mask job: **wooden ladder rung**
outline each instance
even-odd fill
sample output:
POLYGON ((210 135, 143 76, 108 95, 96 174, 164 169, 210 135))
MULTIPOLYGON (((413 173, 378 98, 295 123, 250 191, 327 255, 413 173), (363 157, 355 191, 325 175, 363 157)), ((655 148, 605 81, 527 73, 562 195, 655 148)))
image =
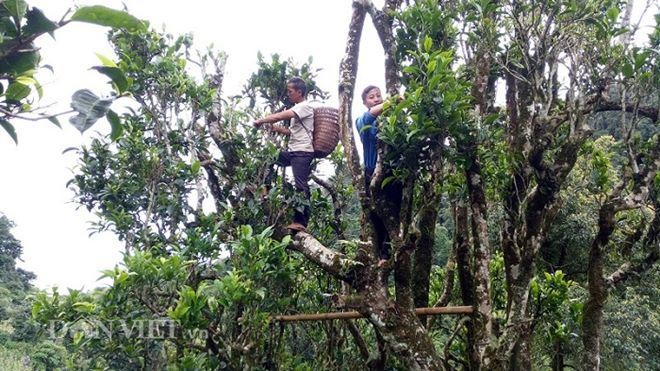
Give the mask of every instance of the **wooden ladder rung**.
MULTIPOLYGON (((350 311, 346 312, 337 312, 321 313, 275 316, 273 320, 280 322, 309 321, 333 320, 338 319, 342 320, 363 318, 364 316, 360 313, 356 311, 350 311)), ((454 306, 452 307, 441 307, 419 308, 414 309, 417 315, 429 315, 452 314, 470 314, 474 311, 472 306, 454 306)))

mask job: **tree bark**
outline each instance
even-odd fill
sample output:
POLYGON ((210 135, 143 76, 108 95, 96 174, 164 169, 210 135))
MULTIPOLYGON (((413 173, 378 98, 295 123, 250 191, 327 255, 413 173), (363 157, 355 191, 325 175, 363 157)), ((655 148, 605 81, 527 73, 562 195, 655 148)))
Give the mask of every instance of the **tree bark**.
MULTIPOLYGON (((472 268, 472 261, 470 251, 469 236, 470 236, 468 216, 468 209, 464 202, 460 200, 452 205, 455 229, 454 234, 454 249, 456 252, 456 259, 458 271, 458 275, 462 301, 464 305, 475 306, 476 301, 474 288, 475 284, 472 268)), ((481 357, 476 346, 477 342, 477 336, 474 321, 466 322, 468 345, 468 362, 471 370, 476 370, 480 369, 481 361, 481 357)))
MULTIPOLYGON (((586 370, 600 370, 600 343, 602 335, 603 317, 603 311, 608 295, 608 283, 604 275, 604 250, 610 241, 611 236, 616 228, 616 214, 621 211, 634 209, 643 206, 650 192, 650 188, 653 184, 657 170, 660 165, 660 160, 657 156, 659 147, 655 146, 655 157, 644 167, 644 171, 632 177, 633 188, 631 193, 623 198, 622 193, 628 185, 628 181, 624 178, 609 195, 599 211, 598 231, 591 245, 587 272, 589 297, 585 306, 582 327, 582 339, 585 349, 583 360, 586 370)), ((657 232, 658 217, 656 208, 656 215, 648 230, 652 233, 657 232)), ((648 262, 650 267, 657 260, 657 256, 652 262, 648 262)), ((657 239, 657 235, 650 238, 657 239)), ((657 253, 657 246, 653 250, 657 253)), ((653 259, 653 251, 650 258, 653 259)), ((656 207, 659 202, 655 201, 656 207)))
POLYGON ((492 333, 492 303, 490 295, 490 281, 489 266, 491 255, 487 224, 486 203, 483 180, 480 166, 474 152, 470 151, 468 158, 469 164, 465 171, 470 202, 472 235, 474 244, 474 288, 476 309, 473 319, 476 338, 473 346, 477 349, 473 350, 480 355, 480 365, 488 366, 491 362, 487 359, 486 349, 491 341, 492 333))
POLYGON ((603 276, 604 268, 603 249, 609 241, 609 238, 614 230, 614 210, 611 204, 605 204, 599 212, 599 219, 598 223, 599 229, 596 237, 592 243, 590 250, 588 268, 588 278, 589 298, 585 306, 584 312, 582 340, 585 348, 584 359, 584 364, 585 370, 600 370, 600 340, 602 333, 602 322, 603 310, 607 297, 607 286, 603 276))
MULTIPOLYGON (((438 213, 438 204, 433 207, 425 208, 419 219, 418 226, 420 232, 420 236, 415 249, 413 259, 413 267, 412 282, 414 303, 415 307, 427 307, 429 304, 429 296, 430 276, 433 259, 433 250, 435 239, 436 224, 438 213)), ((427 320, 423 317, 422 322, 426 324, 427 320)))
MULTIPOLYGON (((413 295, 415 307, 424 307, 429 305, 429 298, 430 276, 434 257, 435 234, 442 194, 443 174, 444 167, 441 147, 432 152, 433 163, 430 170, 431 174, 430 179, 422 184, 421 189, 423 195, 420 200, 419 210, 415 220, 416 227, 420 235, 416 245, 413 260, 413 279, 412 283, 413 287, 413 295)), ((427 324, 426 318, 422 318, 423 323, 427 324)), ((449 260, 446 267, 451 268, 449 260)), ((453 271, 449 270, 452 272, 452 285, 453 283, 453 271)))
POLYGON ((338 91, 339 107, 339 122, 341 133, 341 140, 347 164, 352 176, 353 185, 358 192, 363 211, 369 210, 370 206, 366 194, 364 178, 364 174, 360 165, 360 160, 353 133, 353 129, 351 113, 358 65, 359 50, 362 32, 366 15, 366 9, 363 1, 354 0, 352 3, 353 11, 349 26, 348 37, 346 46, 345 55, 340 64, 340 71, 338 91))

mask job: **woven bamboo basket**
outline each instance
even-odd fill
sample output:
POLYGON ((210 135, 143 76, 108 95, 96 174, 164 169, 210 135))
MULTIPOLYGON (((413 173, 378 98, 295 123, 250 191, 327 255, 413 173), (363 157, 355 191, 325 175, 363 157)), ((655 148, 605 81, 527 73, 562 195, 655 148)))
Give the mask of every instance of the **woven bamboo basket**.
POLYGON ((328 107, 319 107, 314 109, 314 120, 313 145, 315 152, 315 157, 320 158, 324 158, 334 150, 338 143, 340 138, 339 117, 338 111, 336 108, 328 107))

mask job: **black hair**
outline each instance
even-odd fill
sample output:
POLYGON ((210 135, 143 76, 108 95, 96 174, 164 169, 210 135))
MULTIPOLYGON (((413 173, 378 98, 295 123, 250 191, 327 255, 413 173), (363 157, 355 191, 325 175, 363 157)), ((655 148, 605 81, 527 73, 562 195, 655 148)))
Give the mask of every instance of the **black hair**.
POLYGON ((362 91, 361 98, 362 96, 362 101, 365 102, 366 100, 366 98, 369 92, 374 89, 381 89, 378 87, 373 85, 369 85, 362 91))
POLYGON ((307 86, 305 82, 302 78, 298 77, 291 77, 287 82, 287 84, 292 84, 294 88, 295 89, 301 92, 301 94, 304 98, 307 94, 307 86))

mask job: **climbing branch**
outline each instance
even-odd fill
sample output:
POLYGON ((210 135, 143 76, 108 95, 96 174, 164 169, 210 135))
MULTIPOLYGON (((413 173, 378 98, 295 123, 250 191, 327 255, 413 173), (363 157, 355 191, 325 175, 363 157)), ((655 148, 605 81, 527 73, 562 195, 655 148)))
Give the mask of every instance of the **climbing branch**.
POLYGON ((350 259, 345 255, 330 249, 326 247, 317 240, 311 235, 304 232, 298 232, 295 237, 289 248, 302 253, 306 258, 334 277, 350 284, 352 283, 354 275, 354 270, 362 266, 362 264, 350 259))

